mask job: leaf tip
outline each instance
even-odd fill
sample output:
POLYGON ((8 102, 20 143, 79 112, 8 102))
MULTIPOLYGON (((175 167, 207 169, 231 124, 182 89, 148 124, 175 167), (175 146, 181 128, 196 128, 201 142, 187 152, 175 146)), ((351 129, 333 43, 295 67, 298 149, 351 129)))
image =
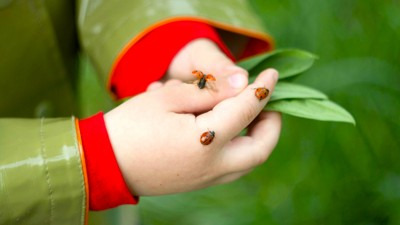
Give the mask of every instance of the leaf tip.
POLYGON ((348 117, 349 117, 347 121, 344 121, 351 124, 352 124, 355 128, 357 124, 355 119, 352 115, 352 113, 351 115, 348 111, 347 114, 348 112, 348 117))

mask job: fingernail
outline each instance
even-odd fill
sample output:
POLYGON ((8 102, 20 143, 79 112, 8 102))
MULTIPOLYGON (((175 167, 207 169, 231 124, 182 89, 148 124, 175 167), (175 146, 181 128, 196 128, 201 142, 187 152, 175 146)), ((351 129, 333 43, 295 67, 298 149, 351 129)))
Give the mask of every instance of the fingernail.
POLYGON ((231 87, 236 88, 241 88, 245 86, 246 84, 247 86, 247 79, 245 75, 241 74, 233 74, 235 75, 231 75, 228 79, 231 86, 231 87))

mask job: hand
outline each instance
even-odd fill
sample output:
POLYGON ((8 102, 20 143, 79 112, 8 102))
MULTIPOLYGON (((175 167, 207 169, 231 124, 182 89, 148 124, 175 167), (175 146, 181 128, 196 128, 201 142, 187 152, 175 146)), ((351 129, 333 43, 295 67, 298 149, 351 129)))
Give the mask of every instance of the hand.
POLYGON ((119 166, 132 194, 142 196, 161 195, 189 191, 232 181, 247 173, 266 160, 278 141, 281 123, 280 114, 275 112, 261 112, 270 97, 260 101, 254 95, 256 87, 266 87, 272 92, 279 76, 275 70, 270 69, 261 73, 253 84, 249 85, 237 96, 220 101, 209 90, 199 89, 196 85, 177 82, 171 82, 158 89, 141 94, 129 100, 106 114, 105 119, 107 129, 119 166), (209 130, 215 131, 215 137, 212 143, 208 145, 202 145, 199 140, 202 133, 209 130), (238 137, 239 132, 250 124, 247 136, 238 137))
POLYGON ((248 75, 247 71, 235 65, 219 48, 216 44, 208 39, 200 38, 202 39, 196 39, 192 41, 179 51, 172 61, 168 70, 162 81, 153 82, 148 88, 149 89, 157 88, 162 86, 164 82, 175 79, 190 83, 196 79, 191 72, 194 70, 199 70, 207 74, 212 74, 217 78, 216 85, 217 93, 215 93, 216 98, 223 99, 234 96, 244 89, 248 83, 248 75))

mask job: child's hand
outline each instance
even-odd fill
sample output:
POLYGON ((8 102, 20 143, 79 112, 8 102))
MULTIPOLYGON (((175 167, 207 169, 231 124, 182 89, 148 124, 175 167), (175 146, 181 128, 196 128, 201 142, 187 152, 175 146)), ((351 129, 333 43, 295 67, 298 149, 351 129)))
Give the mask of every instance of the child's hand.
MULTIPOLYGON (((180 50, 171 63, 166 75, 164 76, 163 81, 167 81, 173 79, 177 79, 185 82, 189 82, 195 80, 195 76, 191 72, 194 70, 199 70, 207 74, 212 74, 216 77, 217 81, 216 81, 218 93, 215 94, 223 99, 225 98, 234 96, 244 89, 248 83, 248 75, 247 71, 235 65, 219 48, 215 43, 207 39, 196 39, 187 44, 185 47, 180 50)), ((158 87, 162 85, 161 81, 150 84, 150 87, 158 87)))
POLYGON ((158 89, 144 93, 131 99, 109 112, 105 116, 106 125, 117 160, 123 175, 132 193, 141 196, 159 195, 189 191, 235 180, 266 160, 278 141, 281 124, 280 114, 273 112, 261 112, 270 97, 260 101, 255 96, 255 87, 266 87, 272 92, 279 76, 275 70, 269 69, 260 74, 255 83, 250 85, 235 97, 224 99, 215 95, 212 91, 204 89, 200 90, 196 85, 177 82, 170 82, 158 89), (201 145, 200 136, 208 130, 215 131, 215 137, 209 145, 201 145), (250 124, 248 136, 238 137, 239 132, 250 124))

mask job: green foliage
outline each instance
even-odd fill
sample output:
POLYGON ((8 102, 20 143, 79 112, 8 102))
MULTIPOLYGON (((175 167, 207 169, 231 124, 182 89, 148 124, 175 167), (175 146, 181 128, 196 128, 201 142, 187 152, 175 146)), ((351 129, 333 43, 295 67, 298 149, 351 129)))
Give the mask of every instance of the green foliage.
MULTIPOLYGON (((267 110, 276 111, 294 116, 317 120, 328 121, 346 122, 355 124, 355 121, 351 114, 340 106, 327 99, 327 96, 321 92, 305 86, 286 82, 278 82, 276 89, 272 94, 271 99, 271 103, 266 106, 267 110)), ((316 56, 305 51, 294 49, 281 49, 254 57, 243 61, 237 64, 249 71, 250 76, 250 80, 254 80, 260 72, 268 68, 274 68, 278 70, 280 74, 280 80, 293 76, 298 75, 310 68, 313 64, 316 56)))
MULTIPOLYGON (((242 61, 237 64, 249 71, 250 77, 254 79, 254 77, 267 68, 276 68, 279 72, 279 79, 283 79, 300 74, 308 69, 312 66, 314 62, 317 57, 310 53, 302 50, 296 49, 281 49, 268 53, 259 55, 242 61)), ((249 80, 252 81, 252 79, 249 80)))
POLYGON ((329 98, 323 93, 319 91, 309 87, 303 85, 281 81, 277 83, 269 101, 270 102, 271 102, 284 99, 326 99, 329 98))
POLYGON ((327 99, 291 99, 289 100, 284 100, 272 102, 266 106, 266 110, 276 111, 288 114, 294 116, 318 120, 327 121, 347 122, 355 125, 355 121, 353 117, 344 109, 342 107, 327 99))

